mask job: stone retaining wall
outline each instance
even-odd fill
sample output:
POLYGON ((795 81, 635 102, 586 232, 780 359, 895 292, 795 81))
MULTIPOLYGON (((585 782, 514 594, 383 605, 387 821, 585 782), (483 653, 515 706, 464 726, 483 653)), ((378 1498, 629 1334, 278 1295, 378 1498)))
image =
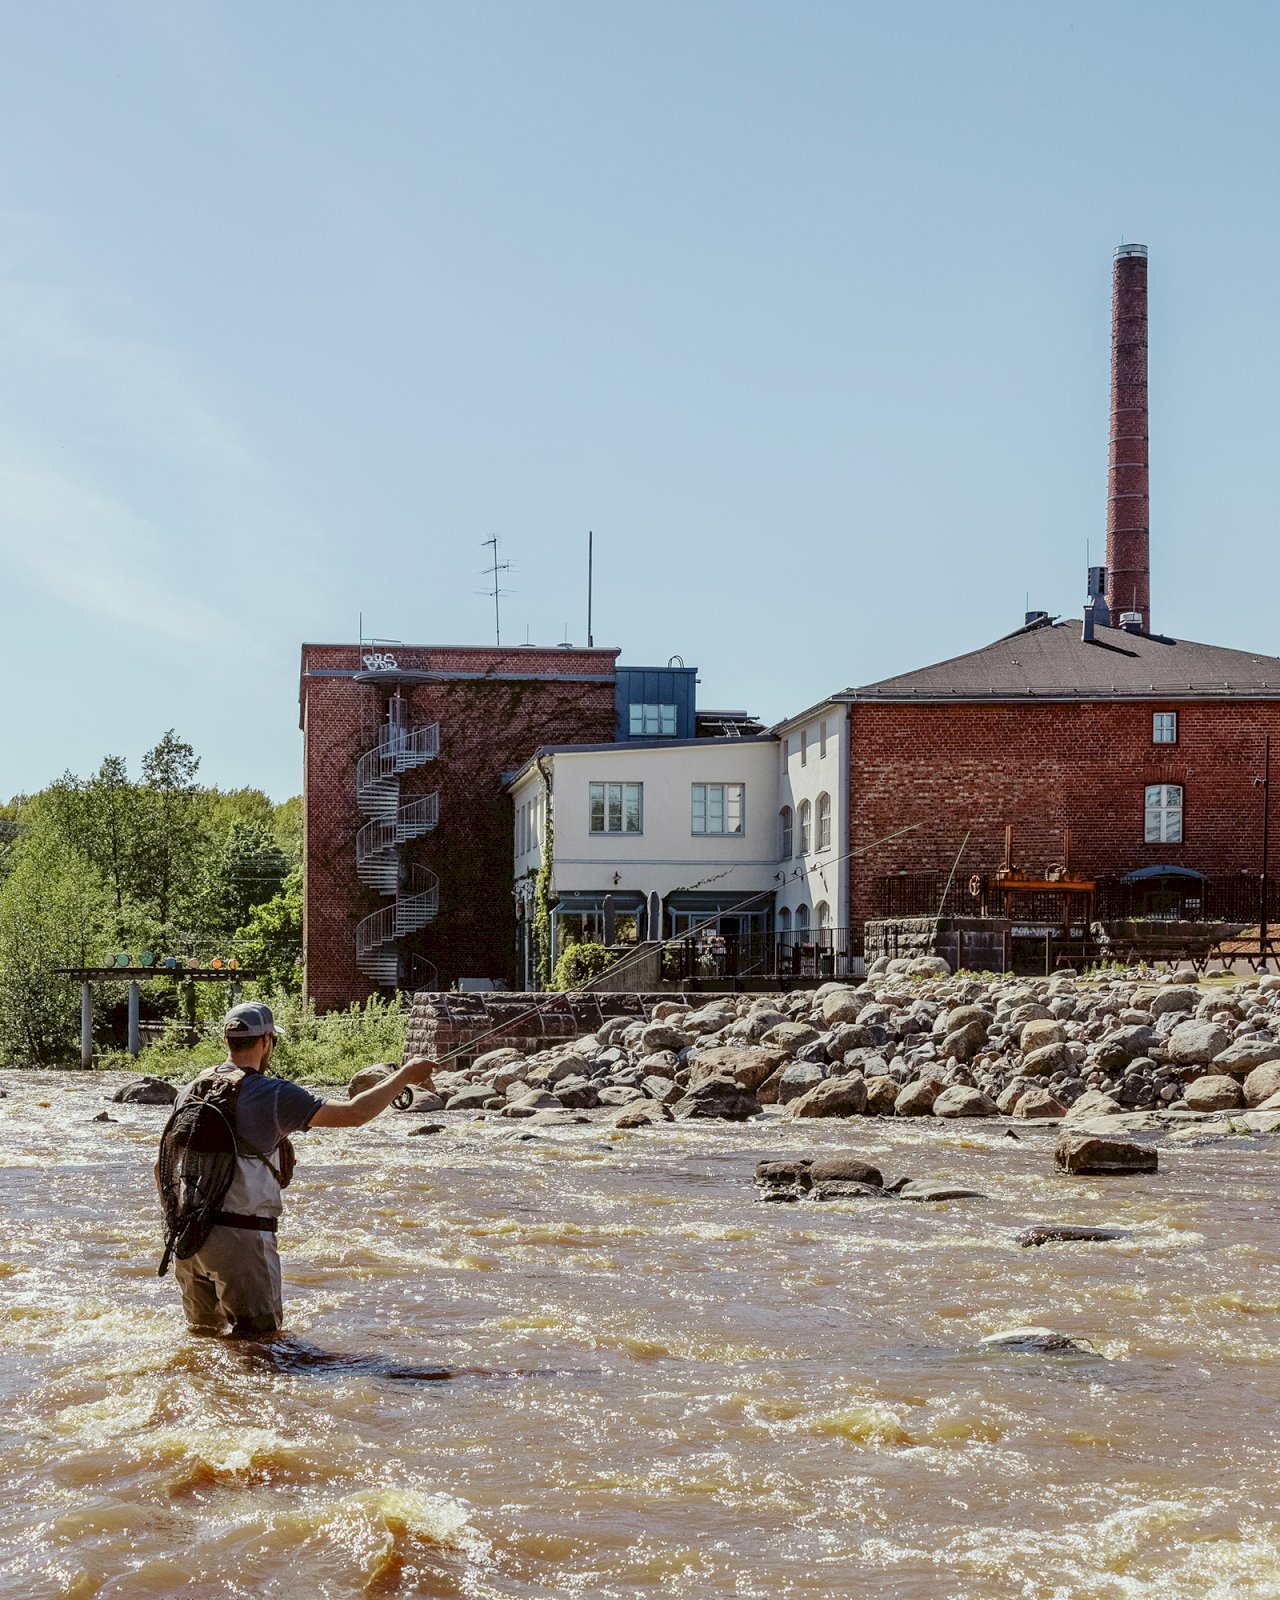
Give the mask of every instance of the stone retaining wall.
MULTIPOLYGON (((421 1055, 438 1061, 455 1052, 454 1063, 461 1068, 489 1050, 512 1047, 529 1054, 595 1032, 606 1019, 619 1016, 649 1019, 656 1003, 674 998, 670 993, 580 992, 562 994, 503 992, 464 993, 420 991, 414 995, 406 1041, 406 1059, 421 1055)), ((697 1003, 702 1006, 718 996, 699 993, 697 1003)))

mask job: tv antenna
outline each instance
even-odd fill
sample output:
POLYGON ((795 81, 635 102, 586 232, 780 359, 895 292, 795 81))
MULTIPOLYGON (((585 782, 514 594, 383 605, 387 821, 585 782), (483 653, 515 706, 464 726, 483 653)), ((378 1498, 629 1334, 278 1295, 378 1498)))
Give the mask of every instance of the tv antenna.
POLYGON ((492 547, 492 565, 484 570, 483 575, 491 577, 492 581, 491 588, 478 592, 492 595, 494 605, 495 623, 495 643, 500 646, 500 599, 511 592, 500 588, 500 573, 511 570, 511 562, 499 560, 500 537, 495 535, 482 542, 483 547, 492 547))

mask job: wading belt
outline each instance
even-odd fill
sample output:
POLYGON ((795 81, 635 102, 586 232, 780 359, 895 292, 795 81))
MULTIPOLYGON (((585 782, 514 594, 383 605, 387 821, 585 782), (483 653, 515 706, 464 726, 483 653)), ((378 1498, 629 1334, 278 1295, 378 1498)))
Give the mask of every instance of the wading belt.
POLYGON ((278 1232, 278 1219, 274 1217, 266 1217, 218 1211, 209 1214, 209 1220, 213 1225, 272 1233, 278 1232))

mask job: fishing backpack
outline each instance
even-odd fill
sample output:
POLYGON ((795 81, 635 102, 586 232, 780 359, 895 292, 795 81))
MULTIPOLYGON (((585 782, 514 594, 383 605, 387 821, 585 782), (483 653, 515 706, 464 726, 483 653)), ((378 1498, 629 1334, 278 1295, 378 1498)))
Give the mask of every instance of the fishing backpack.
POLYGON ((165 1276, 172 1258, 187 1259, 202 1247, 216 1223, 216 1216, 235 1175, 239 1155, 250 1155, 264 1162, 283 1189, 290 1182, 296 1161, 290 1140, 283 1140, 277 1150, 278 1165, 238 1135, 236 1109, 244 1071, 212 1072, 200 1075, 192 1082, 188 1094, 169 1119, 161 1136, 157 1173, 165 1231, 165 1246, 157 1275, 165 1276))

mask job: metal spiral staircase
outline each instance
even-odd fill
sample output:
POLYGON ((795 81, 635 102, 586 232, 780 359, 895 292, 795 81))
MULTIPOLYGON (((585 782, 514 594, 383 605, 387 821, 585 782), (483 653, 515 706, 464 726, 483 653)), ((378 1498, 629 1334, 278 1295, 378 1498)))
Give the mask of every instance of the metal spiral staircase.
POLYGON ((400 776, 435 759, 439 752, 439 725, 435 724, 410 729, 405 722, 405 701, 397 694, 389 703, 388 718, 378 745, 359 760, 356 771, 357 804, 369 820, 356 835, 356 871, 362 882, 379 893, 394 897, 389 905, 362 920, 356 928, 356 964, 363 973, 380 986, 394 986, 400 977, 399 940, 433 922, 438 912, 439 881, 428 868, 403 861, 402 845, 435 829, 438 819, 438 793, 400 803, 400 776))

